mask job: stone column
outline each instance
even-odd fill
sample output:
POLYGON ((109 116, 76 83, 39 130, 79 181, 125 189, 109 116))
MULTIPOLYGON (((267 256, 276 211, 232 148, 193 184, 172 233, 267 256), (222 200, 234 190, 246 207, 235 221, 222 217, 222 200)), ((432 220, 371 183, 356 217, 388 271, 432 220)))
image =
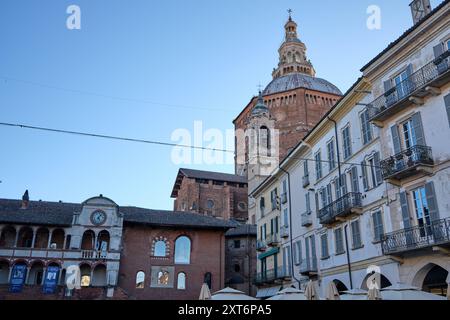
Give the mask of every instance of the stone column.
POLYGON ((27 267, 27 272, 25 280, 25 285, 28 285, 29 279, 31 268, 32 267, 27 267))
POLYGON ((35 242, 37 233, 37 229, 35 227, 33 230, 32 228, 33 234, 31 248, 34 248, 35 246, 35 242))
POLYGON ((40 286, 41 285, 44 285, 45 280, 46 276, 46 272, 47 268, 45 266, 43 269, 43 276, 41 282, 40 286))
POLYGON ((18 242, 20 230, 20 227, 19 229, 15 228, 16 230, 16 235, 14 245, 15 249, 18 245, 18 242))
POLYGON ((10 283, 12 274, 13 266, 9 266, 9 272, 8 279, 8 283, 10 283))
POLYGON ((53 229, 50 229, 49 231, 49 235, 47 248, 49 249, 51 244, 52 237, 53 231, 53 229))

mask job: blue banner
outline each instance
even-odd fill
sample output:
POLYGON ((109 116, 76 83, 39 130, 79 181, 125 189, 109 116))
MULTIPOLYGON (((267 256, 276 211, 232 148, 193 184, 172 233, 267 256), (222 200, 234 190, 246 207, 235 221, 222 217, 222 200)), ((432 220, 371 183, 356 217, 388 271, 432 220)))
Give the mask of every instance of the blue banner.
POLYGON ((43 292, 46 294, 51 294, 55 293, 57 287, 60 269, 60 267, 58 266, 48 266, 47 269, 46 275, 44 281, 43 292))
POLYGON ((26 278, 27 270, 27 266, 22 264, 18 264, 20 265, 14 265, 12 272, 10 284, 10 292, 21 292, 26 278))

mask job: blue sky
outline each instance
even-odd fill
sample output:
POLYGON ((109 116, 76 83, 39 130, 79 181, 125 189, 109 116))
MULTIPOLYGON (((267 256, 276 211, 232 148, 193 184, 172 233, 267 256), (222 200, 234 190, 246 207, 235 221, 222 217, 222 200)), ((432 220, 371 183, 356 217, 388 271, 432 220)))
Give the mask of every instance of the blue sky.
MULTIPOLYGON (((308 54, 319 76, 333 82, 344 92, 360 75, 359 69, 412 24, 408 0, 349 0, 343 1, 321 0, 310 1, 300 0, 188 0, 134 0, 130 1, 110 0, 42 0, 38 1, 2 0, 0 4, 0 122, 10 122, 170 142, 172 132, 179 128, 193 129, 194 120, 202 120, 204 128, 232 129, 232 121, 257 91, 258 83, 265 85, 271 80, 271 69, 277 65, 277 50, 283 39, 283 26, 287 18, 287 8, 292 8, 301 39, 308 46, 308 54), (66 25, 66 9, 71 3, 81 7, 81 30, 67 30, 66 25), (382 30, 366 29, 367 7, 373 3, 381 8, 382 30)), ((120 205, 133 205, 161 209, 172 209, 170 193, 179 166, 171 162, 171 147, 123 142, 34 131, 0 126, 0 198, 19 198, 27 188, 32 199, 79 202, 100 193, 113 199, 120 205)), ((233 165, 197 165, 192 168, 233 172, 233 165)), ((432 8, 441 2, 432 0, 432 8)))

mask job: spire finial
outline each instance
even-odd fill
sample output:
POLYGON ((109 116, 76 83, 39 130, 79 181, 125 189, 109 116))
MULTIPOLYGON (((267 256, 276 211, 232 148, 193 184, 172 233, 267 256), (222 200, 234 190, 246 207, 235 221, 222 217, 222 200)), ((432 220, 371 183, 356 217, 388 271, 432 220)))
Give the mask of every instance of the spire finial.
POLYGON ((259 94, 260 96, 262 92, 262 87, 263 87, 260 82, 257 86, 259 94))
POLYGON ((292 19, 291 17, 292 11, 292 9, 289 8, 287 11, 289 16, 289 21, 293 20, 292 19))

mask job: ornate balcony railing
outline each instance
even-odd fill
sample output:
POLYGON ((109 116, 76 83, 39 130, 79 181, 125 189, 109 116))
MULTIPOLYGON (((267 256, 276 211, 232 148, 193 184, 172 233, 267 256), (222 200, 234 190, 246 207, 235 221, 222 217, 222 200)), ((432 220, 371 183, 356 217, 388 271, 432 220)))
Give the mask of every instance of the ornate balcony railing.
POLYGON ((403 229, 383 235, 381 241, 382 249, 384 254, 393 254, 405 252, 433 246, 446 244, 450 246, 450 218, 438 220, 432 222, 428 225, 411 227, 412 228, 403 229))
POLYGON ((420 97, 427 95, 426 87, 433 84, 440 86, 446 83, 450 74, 450 50, 448 50, 439 57, 430 62, 412 74, 407 78, 370 103, 368 107, 368 113, 370 121, 378 121, 386 119, 390 115, 394 113, 403 106, 410 103, 409 97, 413 95, 420 97))
POLYGON ((278 246, 280 243, 280 239, 278 233, 273 233, 275 234, 269 234, 266 239, 266 241, 265 241, 268 246, 278 246))
POLYGON ((308 174, 302 177, 302 184, 303 188, 307 187, 310 183, 309 174, 308 174))
POLYGON ((315 257, 310 257, 306 258, 301 261, 299 269, 300 273, 304 275, 313 273, 317 273, 318 268, 317 267, 317 258, 315 257))
POLYGON ((312 215, 311 211, 307 211, 301 215, 301 224, 303 227, 307 227, 312 225, 312 215))
POLYGON ((260 285, 266 283, 271 283, 277 280, 287 280, 291 277, 290 270, 286 270, 288 269, 283 267, 279 267, 275 269, 271 269, 261 273, 257 273, 255 277, 255 283, 256 285, 260 285))
POLYGON ((337 217, 344 217, 352 213, 359 211, 362 206, 361 193, 350 192, 330 204, 319 210, 318 215, 321 224, 329 224, 335 222, 337 217))
POLYGON ((81 253, 81 258, 84 259, 90 259, 94 260, 101 259, 106 259, 107 257, 107 251, 91 250, 82 250, 81 253))
POLYGON ((283 238, 288 238, 290 233, 290 231, 289 226, 285 225, 280 228, 280 236, 283 238))
POLYGON ((433 165, 432 151, 431 147, 425 146, 416 145, 409 148, 403 151, 380 162, 382 173, 384 179, 393 178, 402 178, 409 175, 412 172, 416 171, 416 168, 421 165, 433 165))

